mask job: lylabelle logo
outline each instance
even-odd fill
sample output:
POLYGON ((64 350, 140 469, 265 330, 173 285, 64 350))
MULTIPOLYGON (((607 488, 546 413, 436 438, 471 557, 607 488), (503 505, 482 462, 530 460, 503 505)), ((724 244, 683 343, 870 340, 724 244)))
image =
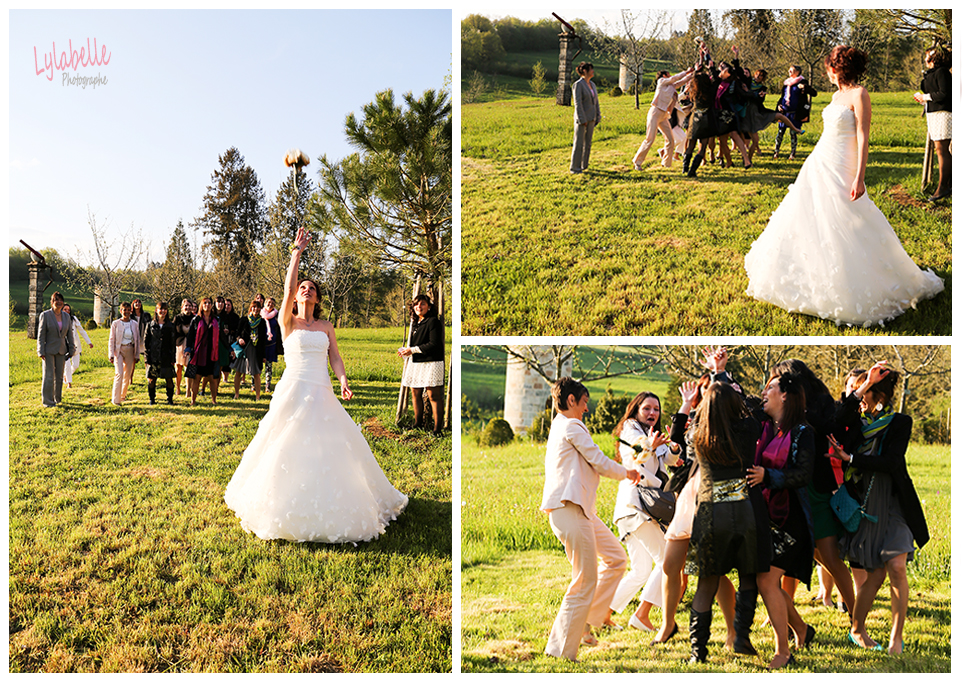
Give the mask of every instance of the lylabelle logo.
POLYGON ((68 49, 60 52, 58 57, 56 42, 52 42, 52 51, 43 53, 43 61, 44 65, 41 69, 36 46, 34 49, 35 71, 36 76, 45 76, 49 82, 53 80, 55 71, 62 72, 62 85, 77 85, 85 88, 89 85, 93 87, 106 84, 108 80, 99 73, 95 76, 80 75, 76 73, 79 69, 96 66, 101 67, 109 64, 112 55, 108 50, 106 45, 100 45, 98 50, 97 38, 93 38, 93 45, 91 49, 91 39, 87 38, 86 47, 81 46, 78 50, 73 47, 72 40, 68 40, 68 49), (72 76, 69 71, 75 72, 72 76))

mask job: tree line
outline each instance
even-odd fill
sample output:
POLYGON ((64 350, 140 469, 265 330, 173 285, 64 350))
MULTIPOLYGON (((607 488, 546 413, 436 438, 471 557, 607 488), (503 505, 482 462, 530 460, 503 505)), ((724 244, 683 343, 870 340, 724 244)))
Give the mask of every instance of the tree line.
POLYGON ((301 275, 316 281, 324 297, 325 316, 336 325, 365 327, 404 324, 409 316, 405 310, 415 282, 436 301, 451 293, 452 251, 452 109, 447 91, 426 90, 419 98, 408 92, 398 102, 391 90, 380 91, 358 116, 351 112, 345 119, 345 135, 355 152, 338 161, 323 155, 313 161, 314 178, 296 166, 269 201, 257 175, 236 146, 221 154, 201 202, 200 213, 186 224, 182 218, 172 230, 162 261, 142 265, 147 243, 135 230, 111 234, 92 212, 87 216, 94 246, 92 253, 65 257, 55 252, 55 271, 69 284, 84 289, 100 288, 106 301, 119 301, 120 292, 142 292, 155 301, 167 301, 176 312, 182 299, 218 294, 233 299, 238 311, 246 311, 246 304, 259 292, 280 298, 296 232, 302 223, 310 229, 313 241, 301 259, 301 275))
MULTIPOLYGON (((688 13, 686 30, 671 29, 675 12, 668 10, 623 10, 618 21, 594 26, 576 17, 563 17, 583 40, 584 54, 579 58, 617 68, 620 55, 642 53, 642 61, 673 64, 676 71, 695 63, 699 39, 707 42, 716 61, 731 58, 731 45, 739 46, 743 63, 753 69, 764 69, 779 80, 791 65, 801 66, 803 73, 819 90, 829 87, 821 65, 825 55, 835 45, 846 43, 867 51, 871 58, 864 85, 875 91, 916 89, 921 77, 923 50, 933 45, 951 46, 951 9, 923 10, 832 10, 828 9, 758 10, 693 10, 688 13)), ((492 19, 477 14, 466 17, 461 24, 462 73, 507 74, 529 78, 532 73, 512 73, 518 69, 505 59, 509 53, 558 51, 561 26, 547 11, 544 20, 524 21, 511 17, 492 19)), ((557 81, 557 61, 545 65, 548 79, 557 81)), ((643 87, 653 87, 653 69, 647 73, 643 87)))

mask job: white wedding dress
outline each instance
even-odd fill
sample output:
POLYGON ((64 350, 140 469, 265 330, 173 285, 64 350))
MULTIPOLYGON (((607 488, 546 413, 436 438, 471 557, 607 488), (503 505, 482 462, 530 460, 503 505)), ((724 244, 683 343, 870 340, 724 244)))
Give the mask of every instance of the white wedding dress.
POLYGON ((854 202, 849 197, 858 168, 855 114, 850 108, 832 102, 823 109, 823 134, 765 229, 745 257, 745 267, 749 278, 748 295, 790 311, 810 314, 842 324, 869 327, 893 319, 924 299, 931 298, 944 289, 943 280, 930 270, 921 270, 908 256, 888 221, 866 194, 854 202))
POLYGON ((237 515, 243 528, 261 538, 336 543, 367 541, 378 536, 405 509, 409 498, 394 488, 383 473, 362 434, 334 394, 328 370, 328 336, 322 331, 294 330, 284 341, 286 368, 257 431, 225 491, 224 500, 237 515))

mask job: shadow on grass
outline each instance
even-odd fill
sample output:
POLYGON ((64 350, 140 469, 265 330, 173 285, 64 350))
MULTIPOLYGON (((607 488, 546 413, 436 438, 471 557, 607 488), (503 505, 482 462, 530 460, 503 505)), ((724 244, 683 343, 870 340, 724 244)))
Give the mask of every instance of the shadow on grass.
POLYGON ((452 518, 451 503, 420 498, 410 498, 408 505, 395 521, 390 522, 385 531, 376 539, 355 545, 348 543, 333 544, 314 542, 301 543, 284 540, 270 541, 280 547, 292 545, 324 553, 341 551, 346 554, 374 553, 393 554, 415 557, 428 557, 450 560, 452 553, 452 518))

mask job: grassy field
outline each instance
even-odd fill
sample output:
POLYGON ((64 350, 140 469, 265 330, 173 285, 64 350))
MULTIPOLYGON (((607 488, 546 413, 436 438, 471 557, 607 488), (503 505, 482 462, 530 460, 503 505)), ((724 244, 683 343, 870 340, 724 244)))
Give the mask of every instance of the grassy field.
MULTIPOLYGON (((462 672, 679 672, 762 672, 773 652, 771 630, 762 626, 764 607, 760 601, 753 636, 759 657, 737 657, 723 649, 724 623, 719 610, 715 610, 707 665, 689 666, 686 621, 696 582, 693 578, 679 611, 681 634, 659 650, 648 645, 651 636, 635 630, 602 633, 598 647, 581 647, 577 665, 542 654, 548 632, 570 578, 570 567, 539 506, 543 485, 544 445, 524 441, 497 448, 480 448, 462 441, 461 566, 462 672)), ((795 600, 804 619, 817 629, 814 645, 796 655, 796 672, 950 672, 951 605, 950 447, 911 445, 908 454, 909 469, 923 504, 932 538, 909 565, 910 602, 903 657, 892 657, 876 652, 857 650, 846 641, 847 622, 842 614, 812 601, 818 580, 814 578, 812 590, 800 587, 795 600)), ((870 634, 881 640, 888 634, 891 619, 888 588, 883 586, 867 621, 870 634)), ((598 492, 598 512, 607 521, 613 509, 618 484, 604 477, 598 492)), ((596 442, 610 455, 614 451, 611 436, 595 435, 596 442)), ((615 620, 624 626, 637 605, 635 601, 615 620)), ((652 619, 660 622, 660 609, 653 610, 652 619)))
POLYGON ((142 364, 138 366, 128 401, 120 408, 108 403, 114 368, 106 360, 107 330, 93 331, 94 350, 87 352, 61 407, 48 411, 40 405, 40 370, 33 342, 21 330, 10 332, 9 572, 9 671, 14 672, 451 672, 452 571, 451 441, 393 425, 401 363, 394 353, 403 335, 400 329, 337 331, 355 398, 344 406, 359 424, 389 480, 410 498, 410 505, 379 539, 356 546, 263 541, 243 531, 223 500, 223 491, 269 405, 270 393, 256 403, 248 385, 237 402, 222 394, 215 409, 203 397, 194 409, 178 396, 173 407, 148 405, 142 364))
MULTIPOLYGON (((697 180, 682 176, 680 163, 666 170, 651 159, 644 173, 631 170, 631 157, 642 141, 649 94, 635 111, 633 97, 599 95, 603 121, 595 132, 590 172, 576 177, 567 173, 571 141, 571 111, 546 98, 505 100, 462 106, 462 333, 471 335, 598 334, 676 335, 681 334, 861 335, 865 331, 790 313, 748 298, 743 259, 754 239, 760 234, 820 136, 822 107, 830 101, 827 93, 816 98, 812 120, 800 140, 798 160, 771 160, 775 128, 761 133, 762 150, 752 170, 704 165, 697 180)), ((872 333, 951 335, 951 204, 925 204, 919 188, 926 128, 909 93, 875 94, 867 185, 869 195, 890 221, 910 256, 921 266, 933 269, 946 280, 946 292, 872 333)))

